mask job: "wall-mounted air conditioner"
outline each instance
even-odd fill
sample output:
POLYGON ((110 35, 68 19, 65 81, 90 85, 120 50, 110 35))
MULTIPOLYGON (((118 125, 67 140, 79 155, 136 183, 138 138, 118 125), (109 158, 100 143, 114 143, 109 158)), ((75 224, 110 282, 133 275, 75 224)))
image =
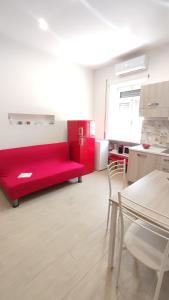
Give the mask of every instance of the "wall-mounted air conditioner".
POLYGON ((141 55, 141 56, 119 63, 115 65, 115 75, 118 76, 123 76, 128 74, 132 72, 140 71, 145 70, 147 69, 148 61, 147 56, 145 55, 141 55))

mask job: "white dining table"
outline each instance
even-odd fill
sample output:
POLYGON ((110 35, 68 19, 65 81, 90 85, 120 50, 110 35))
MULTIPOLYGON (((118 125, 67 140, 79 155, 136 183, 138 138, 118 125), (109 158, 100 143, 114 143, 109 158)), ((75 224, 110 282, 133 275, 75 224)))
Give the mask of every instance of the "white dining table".
MULTIPOLYGON (((142 218, 168 231, 169 231, 169 173, 157 170, 155 170, 121 191, 121 200, 124 208, 125 206, 132 211, 137 214, 142 218)), ((117 217, 118 207, 118 203, 112 202, 111 220, 109 242, 108 267, 112 269, 114 264, 114 255, 115 249, 117 217)))

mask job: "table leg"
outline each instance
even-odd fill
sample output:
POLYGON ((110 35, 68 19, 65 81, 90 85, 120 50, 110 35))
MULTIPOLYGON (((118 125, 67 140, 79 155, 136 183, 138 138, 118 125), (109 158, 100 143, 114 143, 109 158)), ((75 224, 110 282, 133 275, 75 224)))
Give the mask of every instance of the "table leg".
POLYGON ((115 248, 116 231, 117 215, 117 209, 118 207, 116 203, 112 201, 111 212, 111 218, 110 227, 109 244, 108 261, 108 268, 112 269, 113 267, 114 256, 115 248))

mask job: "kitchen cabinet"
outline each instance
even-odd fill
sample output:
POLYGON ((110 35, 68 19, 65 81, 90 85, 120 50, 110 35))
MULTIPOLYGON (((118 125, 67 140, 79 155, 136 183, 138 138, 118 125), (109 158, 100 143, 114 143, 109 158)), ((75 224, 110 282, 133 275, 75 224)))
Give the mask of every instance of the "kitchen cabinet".
POLYGON ((169 81, 163 81, 165 82, 160 82, 152 84, 144 85, 143 85, 141 89, 140 108, 139 107, 140 112, 140 116, 147 117, 169 117, 169 81))
POLYGON ((139 179, 146 175, 155 169, 158 169, 160 165, 159 160, 160 156, 153 154, 142 152, 130 150, 129 155, 128 167, 127 174, 127 178, 129 182, 134 182, 139 179))
POLYGON ((157 168, 162 171, 167 172, 169 172, 169 157, 165 156, 161 156, 158 161, 158 165, 157 168))

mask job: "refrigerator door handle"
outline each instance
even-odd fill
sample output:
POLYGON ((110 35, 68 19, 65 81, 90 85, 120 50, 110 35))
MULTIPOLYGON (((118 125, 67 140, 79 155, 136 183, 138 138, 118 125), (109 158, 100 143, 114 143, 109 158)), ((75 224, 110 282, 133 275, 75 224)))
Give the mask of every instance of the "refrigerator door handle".
POLYGON ((78 130, 78 134, 79 136, 83 136, 83 127, 79 127, 78 130))
POLYGON ((81 136, 79 138, 79 144, 80 146, 84 146, 84 138, 85 137, 81 136))

